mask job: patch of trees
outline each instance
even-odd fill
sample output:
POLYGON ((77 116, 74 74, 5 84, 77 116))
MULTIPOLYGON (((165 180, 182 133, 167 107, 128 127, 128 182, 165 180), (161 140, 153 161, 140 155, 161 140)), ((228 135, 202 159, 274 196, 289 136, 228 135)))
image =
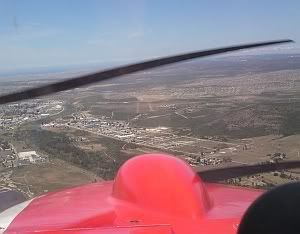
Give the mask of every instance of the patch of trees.
POLYGON ((63 133, 57 133, 49 131, 32 129, 33 130, 26 130, 18 132, 16 138, 25 140, 28 144, 35 145, 41 151, 46 153, 51 157, 55 157, 95 173, 99 176, 105 179, 110 179, 114 178, 115 174, 120 166, 129 158, 121 154, 120 149, 122 147, 122 143, 108 138, 101 138, 101 144, 105 145, 106 149, 107 149, 105 153, 100 151, 90 151, 84 150, 76 146, 72 140, 72 139, 67 136, 63 133))
POLYGON ((300 111, 295 111, 291 110, 286 113, 286 117, 284 121, 280 127, 280 134, 287 136, 296 134, 300 133, 300 111))

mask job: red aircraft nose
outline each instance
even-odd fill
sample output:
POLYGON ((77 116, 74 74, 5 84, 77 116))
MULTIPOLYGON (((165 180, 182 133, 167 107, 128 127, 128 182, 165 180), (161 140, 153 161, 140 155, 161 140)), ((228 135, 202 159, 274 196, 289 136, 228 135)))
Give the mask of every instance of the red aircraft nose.
POLYGON ((261 191, 239 188, 225 185, 204 183, 188 164, 180 159, 173 156, 156 154, 150 154, 135 157, 125 163, 119 170, 115 180, 90 184, 47 194, 36 198, 25 204, 25 208, 17 215, 14 207, 0 214, 0 220, 9 221, 3 226, 6 233, 18 233, 22 232, 31 233, 61 233, 65 230, 71 233, 111 233, 115 234, 124 233, 174 233, 178 234, 189 233, 205 233, 209 234, 224 233, 233 234, 237 232, 237 227, 241 217, 252 201, 260 195, 261 191))
POLYGON ((211 206, 211 201, 206 190, 205 185, 200 178, 187 163, 173 156, 157 154, 147 154, 132 158, 121 167, 114 181, 112 196, 118 199, 133 203, 140 207, 157 211, 167 215, 188 217, 192 218, 196 218, 204 215, 211 206))

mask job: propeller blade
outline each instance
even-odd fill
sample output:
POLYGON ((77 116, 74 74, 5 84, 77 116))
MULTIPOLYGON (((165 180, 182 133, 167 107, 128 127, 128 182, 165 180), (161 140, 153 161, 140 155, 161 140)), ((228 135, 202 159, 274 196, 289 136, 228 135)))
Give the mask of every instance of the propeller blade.
POLYGON ((276 41, 270 41, 266 42, 249 44, 234 46, 202 51, 194 52, 172 56, 155 59, 130 65, 127 65, 119 67, 98 72, 85 75, 47 85, 29 89, 22 91, 0 96, 0 104, 4 104, 38 97, 55 93, 71 89, 106 80, 125 75, 131 74, 136 72, 141 71, 179 62, 212 55, 220 54, 228 52, 265 46, 285 43, 294 42, 291 40, 280 40, 276 41))
POLYGON ((206 170, 197 172, 200 177, 205 181, 210 182, 217 182, 222 181, 228 179, 246 176, 262 173, 270 172, 278 170, 282 170, 300 168, 300 161, 298 160, 296 161, 288 161, 275 163, 257 164, 251 165, 235 166, 223 168, 219 168, 206 170))

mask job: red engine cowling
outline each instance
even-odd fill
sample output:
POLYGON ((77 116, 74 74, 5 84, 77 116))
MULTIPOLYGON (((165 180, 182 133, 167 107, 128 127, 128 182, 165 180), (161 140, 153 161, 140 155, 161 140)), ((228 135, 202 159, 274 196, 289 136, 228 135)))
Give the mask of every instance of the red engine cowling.
POLYGON ((116 198, 130 202, 144 208, 151 209, 167 214, 192 218, 203 216, 211 206, 212 202, 203 183, 198 175, 192 169, 189 165, 182 160, 173 156, 154 154, 147 154, 132 158, 123 165, 119 170, 114 182, 112 195, 116 198))

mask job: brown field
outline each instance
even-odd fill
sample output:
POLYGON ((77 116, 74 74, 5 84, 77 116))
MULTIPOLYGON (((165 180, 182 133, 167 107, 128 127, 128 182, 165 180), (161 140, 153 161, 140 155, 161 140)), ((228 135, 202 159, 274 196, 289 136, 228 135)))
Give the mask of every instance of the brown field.
POLYGON ((25 191, 28 190, 35 196, 48 192, 58 190, 69 187, 72 187, 96 181, 103 180, 92 173, 85 170, 81 168, 76 167, 58 159, 54 159, 49 163, 41 165, 32 165, 26 166, 19 168, 14 169, 13 173, 11 177, 12 181, 17 184, 22 186, 25 191))
POLYGON ((233 161, 245 163, 256 163, 266 161, 271 158, 266 154, 273 154, 277 152, 281 153, 285 153, 287 156, 287 160, 299 160, 300 158, 299 154, 300 150, 300 135, 294 135, 286 137, 282 137, 271 135, 266 136, 249 138, 244 140, 247 142, 248 150, 242 150, 242 147, 238 147, 236 151, 232 152, 224 150, 223 156, 227 156, 231 157, 233 161))
POLYGON ((90 143, 81 143, 81 141, 78 145, 79 148, 86 150, 95 151, 99 151, 106 150, 106 147, 101 144, 97 143, 92 144, 90 143))

